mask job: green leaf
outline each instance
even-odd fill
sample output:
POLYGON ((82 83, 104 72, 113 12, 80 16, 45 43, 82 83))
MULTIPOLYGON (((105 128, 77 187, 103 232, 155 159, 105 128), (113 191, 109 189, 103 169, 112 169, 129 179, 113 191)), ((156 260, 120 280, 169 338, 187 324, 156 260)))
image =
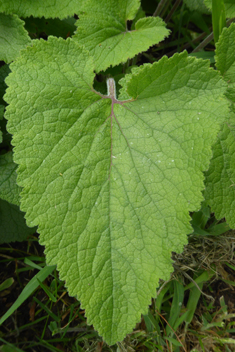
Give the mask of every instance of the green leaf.
POLYGON ((4 340, 0 338, 1 343, 2 342, 4 342, 7 344, 5 345, 1 345, 0 350, 2 352, 24 352, 24 351, 18 348, 4 340))
POLYGON ((223 125, 217 141, 213 148, 213 157, 211 161, 210 168, 206 174, 206 178, 205 185, 206 183, 205 198, 209 204, 217 219, 221 219, 225 217, 230 227, 235 228, 235 215, 234 211, 235 207, 235 115, 233 114, 230 122, 223 125))
POLYGON ((215 63, 214 55, 216 54, 214 52, 202 51, 198 51, 200 52, 190 53, 189 56, 193 56, 200 59, 200 58, 206 60, 210 60, 210 63, 213 64, 215 63))
MULTIPOLYGON (((4 111, 5 107, 1 105, 0 106, 0 122, 2 120, 4 115, 4 111)), ((2 131, 0 128, 0 143, 2 143, 3 137, 2 139, 3 135, 2 137, 2 131)))
POLYGON ((216 46, 216 55, 215 57, 217 69, 219 70, 224 79, 228 84, 228 88, 226 94, 226 96, 230 99, 235 103, 235 55, 234 57, 235 49, 235 23, 232 23, 229 28, 224 28, 219 41, 216 46))
POLYGON ((183 346, 182 343, 181 343, 175 339, 170 337, 166 337, 166 341, 167 340, 173 344, 175 346, 183 347, 181 346, 183 346))
POLYGON ((1 169, 0 178, 0 198, 5 200, 11 203, 15 204, 19 206, 19 196, 21 189, 16 183, 16 171, 17 165, 13 162, 12 153, 13 152, 8 152, 8 153, 1 155, 0 156, 0 171, 1 169))
POLYGON ((6 87, 7 87, 5 83, 5 79, 8 74, 9 74, 10 70, 8 65, 3 65, 5 66, 0 67, 0 104, 6 104, 4 100, 2 98, 5 93, 6 87))
POLYGON ((84 0, 43 0, 37 1, 27 0, 21 1, 23 0, 11 0, 9 3, 9 0, 1 0, 0 5, 0 11, 8 14, 12 14, 12 13, 16 14, 20 17, 28 17, 32 16, 37 17, 54 18, 56 17, 61 19, 65 18, 69 16, 73 16, 74 14, 79 12, 81 5, 84 0))
POLYGON ((0 291, 3 291, 7 289, 12 286, 13 282, 14 284, 14 279, 11 277, 3 281, 0 285, 0 291))
POLYGON ((80 15, 77 24, 78 28, 73 38, 77 40, 79 44, 83 44, 87 50, 89 50, 94 59, 96 72, 104 70, 111 65, 114 66, 126 61, 141 52, 145 51, 151 46, 158 43, 169 35, 169 31, 165 27, 165 23, 159 18, 149 17, 139 19, 135 25, 135 30, 129 31, 127 27, 127 21, 134 19, 140 5, 139 0, 104 0, 100 1, 88 0, 83 8, 84 13, 80 15))
POLYGON ((0 243, 7 243, 17 241, 22 241, 26 240, 28 236, 33 234, 37 230, 34 228, 29 228, 26 224, 24 214, 17 205, 11 204, 4 200, 0 199, 0 243))
POLYGON ((31 43, 31 39, 29 37, 27 32, 24 28, 24 22, 15 15, 7 15, 0 12, 0 60, 4 61, 9 64, 11 61, 15 60, 18 55, 20 50, 31 43))
MULTIPOLYGON (((206 175, 206 186, 205 197, 212 210, 215 214, 216 218, 220 219, 225 217, 229 225, 233 228, 235 225, 235 217, 234 213, 235 203, 234 198, 235 200, 235 113, 231 112, 226 122, 222 127, 217 141, 213 147, 213 157, 211 161, 210 167, 206 175)), ((235 24, 233 24, 228 28, 224 29, 218 42, 216 48, 216 64, 218 69, 228 84, 228 88, 226 94, 228 98, 235 102, 235 59, 234 55, 235 49, 235 24)))
POLYGON ((183 0, 185 4, 186 4, 190 11, 197 11, 201 13, 207 14, 211 13, 210 12, 207 8, 204 3, 204 0, 183 0))
POLYGON ((141 313, 146 314, 148 305, 155 294, 159 279, 168 279, 172 268, 171 251, 181 252, 187 241, 186 234, 191 232, 189 211, 198 210, 202 201, 203 171, 208 168, 211 155, 211 145, 215 140, 221 121, 227 110, 227 101, 221 97, 227 86, 215 70, 210 69, 207 61, 187 57, 187 53, 177 54, 170 59, 165 57, 153 65, 145 65, 136 69, 122 82, 127 95, 133 97, 128 101, 119 101, 115 98, 113 80, 109 81, 109 97, 95 91, 92 87, 94 76, 92 59, 86 50, 71 39, 66 40, 49 37, 48 41, 36 40, 32 48, 28 47, 11 67, 12 72, 6 81, 9 86, 5 98, 9 105, 6 114, 9 132, 13 134, 14 160, 18 165, 18 184, 24 188, 21 194, 21 209, 27 212, 26 217, 30 226, 39 224, 40 243, 46 246, 47 263, 51 265, 57 264, 61 279, 65 279, 70 295, 77 296, 86 311, 88 323, 94 326, 109 344, 122 340, 134 327, 139 320, 141 313))
MULTIPOLYGON (((226 13, 226 18, 231 18, 235 17, 235 5, 234 0, 224 0, 224 2, 226 13)), ((212 0, 204 0, 205 5, 211 10, 212 10, 212 0)))

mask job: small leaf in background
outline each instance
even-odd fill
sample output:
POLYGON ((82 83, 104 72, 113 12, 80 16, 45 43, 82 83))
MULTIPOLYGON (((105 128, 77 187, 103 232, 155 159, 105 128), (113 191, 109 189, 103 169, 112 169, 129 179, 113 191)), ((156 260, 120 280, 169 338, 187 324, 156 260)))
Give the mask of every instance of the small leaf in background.
POLYGON ((9 63, 14 60, 19 55, 19 51, 31 43, 31 40, 27 32, 24 28, 24 22, 17 17, 19 16, 13 15, 7 15, 0 12, 0 60, 4 61, 5 63, 9 63))
POLYGON ((187 53, 177 54, 170 59, 164 57, 157 63, 136 68, 122 80, 124 94, 132 98, 128 101, 120 101, 116 99, 112 80, 109 81, 109 96, 99 94, 92 88, 94 77, 93 59, 85 49, 69 38, 65 41, 60 38, 49 37, 47 41, 35 40, 33 46, 23 51, 21 57, 9 67, 12 71, 6 81, 9 86, 5 98, 9 105, 6 114, 9 132, 13 134, 14 160, 19 166, 17 172, 19 185, 24 188, 21 194, 21 209, 27 212, 27 223, 32 226, 39 224, 40 243, 45 245, 48 264, 58 265, 61 279, 65 279, 70 295, 78 297, 86 311, 88 324, 93 324, 109 345, 122 340, 135 326, 155 295, 159 279, 168 279, 172 268, 171 251, 181 251, 187 242, 187 233, 191 232, 189 211, 198 210, 202 201, 203 171, 208 168, 211 155, 211 148, 228 108, 228 103, 222 96, 226 86, 216 71, 210 69, 207 61, 187 57, 187 53), (27 91, 27 99, 17 99, 19 89, 24 97, 27 91))
MULTIPOLYGON (((235 227, 235 153, 235 114, 233 111, 233 106, 231 106, 231 111, 226 121, 222 126, 217 141, 213 147, 213 157, 209 169, 206 173, 206 182, 205 199, 206 199, 217 219, 221 219, 225 217, 231 228, 235 227)), ((235 45, 235 24, 232 24, 229 28, 225 28, 222 33, 216 47, 216 65, 221 74, 224 78, 228 85, 226 96, 235 104, 235 59, 234 55, 235 45)))
POLYGON ((205 0, 183 0, 185 4, 186 4, 190 11, 197 11, 201 13, 208 14, 210 13, 210 10, 205 6, 204 1, 205 0))
POLYGON ((7 343, 5 344, 0 346, 0 352, 24 352, 24 351, 16 347, 15 345, 11 344, 4 340, 0 338, 0 341, 4 343, 7 343))
POLYGON ((33 234, 36 230, 36 228, 29 228, 26 224, 24 214, 17 205, 11 204, 4 200, 0 199, 0 243, 7 243, 17 241, 25 241, 28 236, 33 234))
POLYGON ((190 53, 189 56, 191 56, 201 59, 199 58, 206 60, 210 60, 210 63, 213 64, 215 63, 215 59, 214 58, 215 54, 212 50, 211 52, 209 51, 200 51, 198 52, 190 53))
MULTIPOLYGON (((4 112, 5 107, 1 105, 0 106, 0 122, 3 118, 4 112)), ((0 142, 1 144, 3 139, 2 136, 2 131, 0 128, 0 142)))
POLYGON ((12 152, 9 152, 2 155, 0 155, 0 166, 1 170, 0 177, 0 198, 9 202, 15 204, 19 206, 19 197, 21 189, 17 184, 16 181, 16 170, 17 166, 13 161, 12 152))
POLYGON ((64 19, 69 16, 73 16, 74 14, 79 12, 80 7, 84 0, 39 0, 41 1, 24 0, 23 2, 20 0, 1 0, 0 5, 0 12, 4 12, 7 14, 12 14, 12 13, 16 14, 20 17, 30 17, 31 15, 35 17, 56 18, 64 19))
POLYGON ((224 124, 219 134, 217 142, 213 145, 213 157, 209 169, 206 173, 206 177, 205 184, 206 184, 205 197, 212 210, 215 214, 216 218, 220 220, 225 217, 231 228, 234 228, 235 224, 235 152, 235 114, 231 114, 230 122, 224 124))
POLYGON ((12 287, 10 286, 14 283, 14 279, 11 277, 5 280, 5 281, 0 284, 0 291, 6 290, 7 288, 12 287))
POLYGON ((79 15, 79 19, 76 24, 78 28, 73 38, 80 44, 84 45, 94 58, 95 67, 96 73, 107 69, 110 65, 114 66, 126 61, 141 52, 146 51, 149 47, 162 41, 165 37, 169 35, 169 30, 165 29, 165 24, 160 18, 148 17, 142 18, 137 21, 134 30, 128 30, 128 22, 134 19, 140 5, 139 0, 104 0, 100 1, 92 0, 88 0, 83 7, 84 14, 79 15))
POLYGON ((2 105, 6 105, 6 103, 2 98, 5 93, 5 91, 7 87, 5 83, 5 79, 6 77, 10 72, 9 66, 6 64, 1 67, 0 68, 0 104, 2 105))
POLYGON ((173 344, 175 346, 182 347, 182 343, 181 343, 175 339, 170 337, 166 337, 166 341, 167 340, 173 344))
POLYGON ((229 28, 224 28, 219 41, 216 46, 216 54, 215 58, 216 62, 216 66, 219 71, 224 79, 228 83, 228 87, 226 92, 226 96, 235 104, 235 59, 234 55, 235 47, 235 23, 232 23, 229 28))

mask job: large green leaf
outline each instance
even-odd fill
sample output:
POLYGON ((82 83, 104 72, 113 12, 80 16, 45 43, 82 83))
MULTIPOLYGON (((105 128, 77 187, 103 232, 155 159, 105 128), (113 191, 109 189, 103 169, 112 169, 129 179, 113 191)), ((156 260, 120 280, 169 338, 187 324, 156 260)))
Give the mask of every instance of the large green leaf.
POLYGON ((27 48, 16 62, 10 65, 12 71, 7 79, 8 88, 5 98, 9 104, 7 108, 8 130, 13 134, 14 158, 18 165, 18 184, 24 188, 21 194, 21 207, 26 213, 28 225, 39 225, 40 243, 46 246, 47 261, 49 265, 57 264, 61 278, 65 280, 70 294, 78 297, 86 311, 88 323, 93 325, 109 344, 122 340, 140 319, 140 313, 146 313, 152 296, 155 296, 159 278, 168 279, 172 270, 171 251, 181 251, 188 240, 186 234, 191 232, 189 211, 199 210, 202 198, 203 180, 203 170, 208 169, 211 152, 211 145, 215 140, 221 122, 227 111, 227 102, 221 97, 226 87, 216 70, 210 69, 207 61, 187 57, 187 53, 177 54, 171 59, 165 57, 153 65, 146 65, 136 69, 122 81, 126 95, 133 97, 128 101, 120 101, 115 98, 113 80, 109 80, 109 96, 101 95, 92 88, 94 76, 92 59, 85 49, 72 40, 66 40, 50 37, 48 41, 35 41, 33 48, 27 48))
POLYGON ((1 169, 0 176, 0 198, 14 204, 19 205, 19 195, 21 190, 20 188, 16 183, 16 170, 17 166, 13 161, 12 156, 12 152, 8 152, 8 153, 1 155, 0 156, 0 171, 1 169))
POLYGON ((19 16, 13 15, 7 15, 0 12, 0 60, 4 61, 7 63, 9 63, 15 59, 19 55, 19 51, 27 45, 29 45, 31 41, 26 30, 24 28, 24 22, 17 17, 19 16))
MULTIPOLYGON (((231 112, 227 119, 226 123, 222 127, 216 143, 213 147, 213 157, 211 161, 210 167, 206 175, 206 189, 205 196, 213 211, 218 219, 225 217, 231 228, 235 228, 235 155, 235 113, 231 112)), ((231 101, 235 103, 235 24, 232 24, 229 28, 225 28, 222 33, 216 47, 216 64, 218 69, 228 85, 226 95, 231 101)))
MULTIPOLYGON (((231 18, 235 17, 235 4, 234 0, 224 0, 224 3, 226 12, 226 16, 227 18, 231 18)), ((204 0, 205 5, 211 10, 212 8, 212 0, 204 0)))
POLYGON ((146 51, 151 46, 158 43, 166 37, 170 32, 165 28, 165 23, 159 18, 149 17, 140 19, 136 22, 134 31, 128 30, 127 21, 134 19, 140 5, 139 0, 103 0, 101 1, 87 0, 83 8, 84 13, 80 15, 77 24, 78 28, 73 38, 88 49, 94 58, 95 64, 95 68, 97 72, 104 70, 111 65, 114 66, 126 61, 142 51, 146 51))
POLYGON ((80 10, 81 4, 84 0, 42 0, 38 1, 32 0, 0 0, 0 11, 9 14, 16 14, 21 17, 28 17, 32 16, 37 17, 53 18, 57 17, 62 19, 67 17, 72 16, 80 10))

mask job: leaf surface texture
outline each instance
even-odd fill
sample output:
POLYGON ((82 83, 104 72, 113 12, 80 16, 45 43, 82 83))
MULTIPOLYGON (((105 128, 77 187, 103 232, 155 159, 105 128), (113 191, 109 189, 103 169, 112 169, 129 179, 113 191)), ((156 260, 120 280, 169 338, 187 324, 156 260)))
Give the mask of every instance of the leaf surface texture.
POLYGON ((79 44, 83 44, 90 52, 94 59, 96 72, 104 70, 111 65, 114 66, 126 61, 141 52, 146 51, 149 47, 162 41, 165 37, 169 35, 169 31, 165 27, 165 23, 159 18, 149 17, 140 19, 136 22, 134 30, 128 30, 126 22, 134 19, 140 5, 139 0, 104 0, 100 1, 88 0, 83 7, 83 14, 80 15, 77 24, 78 28, 73 38, 77 40, 79 44))
POLYGON ((81 4, 83 0, 42 0, 38 1, 32 0, 1 0, 0 5, 0 11, 9 14, 16 14, 20 17, 28 17, 32 16, 37 17, 53 18, 57 17, 61 19, 65 18, 69 16, 72 16, 80 10, 81 4))
POLYGON ((7 15, 0 12, 0 60, 4 61, 9 64, 11 61, 15 60, 18 55, 20 50, 26 46, 30 44, 31 40, 27 32, 24 28, 24 22, 17 17, 19 16, 13 15, 7 15))
MULTIPOLYGON (((213 147, 213 157, 211 161, 209 170, 206 174, 206 188, 205 197, 215 214, 218 220, 225 217, 231 228, 235 227, 235 217, 234 213, 235 205, 235 125, 235 110, 232 105, 230 114, 223 117, 225 121, 221 128, 221 130, 216 143, 213 147)), ((225 94, 231 102, 235 103, 235 59, 234 55, 235 49, 235 24, 232 24, 229 28, 225 28, 222 33, 216 47, 216 66, 227 83, 228 86, 225 94)))
POLYGON ((172 270, 171 251, 182 251, 187 239, 186 234, 191 232, 189 212, 198 210, 202 201, 203 173, 208 168, 211 155, 211 146, 214 142, 222 119, 227 110, 227 101, 221 97, 226 85, 215 70, 209 69, 207 62, 187 57, 186 53, 174 55, 171 59, 165 57, 153 65, 145 65, 136 69, 122 81, 124 95, 131 97, 128 101, 117 100, 114 94, 102 95, 92 88, 94 77, 93 61, 88 52, 71 39, 66 40, 49 37, 48 41, 35 41, 32 48, 27 48, 16 62, 10 65, 12 71, 6 81, 9 86, 5 98, 9 104, 7 108, 8 130, 13 135, 14 159, 19 166, 17 182, 24 189, 21 193, 21 207, 30 226, 39 225, 40 243, 46 246, 47 261, 49 265, 57 264, 61 278, 65 279, 70 295, 77 296, 86 311, 88 324, 92 324, 110 345, 123 339, 134 327, 139 320, 141 313, 146 314, 147 308, 155 294, 159 279, 168 279, 172 270))
POLYGON ((21 190, 19 186, 17 185, 16 180, 16 170, 17 166, 13 161, 12 156, 12 152, 8 152, 8 153, 1 155, 0 156, 0 168, 1 172, 0 177, 0 198, 5 200, 11 203, 15 204, 19 206, 19 195, 21 190))

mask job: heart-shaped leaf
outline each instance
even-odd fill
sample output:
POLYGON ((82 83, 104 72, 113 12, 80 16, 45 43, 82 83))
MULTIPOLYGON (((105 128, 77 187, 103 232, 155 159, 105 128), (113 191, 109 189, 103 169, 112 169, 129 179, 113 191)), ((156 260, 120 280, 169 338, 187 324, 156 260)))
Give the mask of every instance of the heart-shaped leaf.
POLYGON ((177 54, 170 59, 164 57, 157 63, 136 68, 122 80, 122 96, 131 97, 126 101, 116 99, 113 79, 108 80, 108 95, 103 95, 93 89, 94 69, 92 58, 85 49, 71 39, 66 40, 49 37, 48 41, 35 41, 33 46, 23 51, 21 57, 11 65, 12 72, 6 81, 9 86, 5 99, 10 104, 7 108, 8 130, 13 135, 14 159, 18 165, 18 184, 23 187, 21 205, 30 226, 39 224, 40 242, 45 245, 48 265, 57 264, 61 278, 65 279, 70 295, 77 296, 86 311, 88 323, 93 325, 110 345, 121 340, 134 328, 142 313, 146 313, 148 305, 155 294, 159 279, 168 279, 172 268, 171 252, 182 250, 187 241, 186 234, 191 232, 189 211, 199 210, 202 198, 203 171, 208 169, 212 144, 215 140, 221 122, 228 109, 227 102, 222 96, 227 86, 215 70, 209 68, 208 62, 187 57, 187 53, 177 54))

